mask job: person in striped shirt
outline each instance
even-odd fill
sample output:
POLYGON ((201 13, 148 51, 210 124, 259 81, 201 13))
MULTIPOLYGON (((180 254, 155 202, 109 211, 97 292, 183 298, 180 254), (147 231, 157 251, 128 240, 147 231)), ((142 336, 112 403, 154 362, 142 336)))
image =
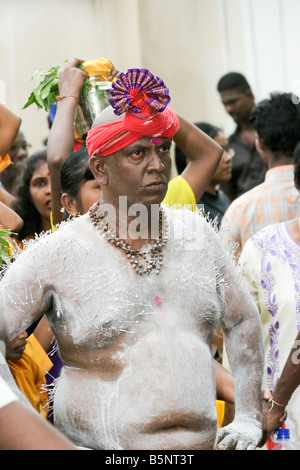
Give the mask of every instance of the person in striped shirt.
POLYGON ((223 217, 222 226, 225 232, 225 242, 235 245, 237 259, 247 240, 261 229, 272 224, 299 217, 300 213, 300 197, 294 185, 293 152, 300 139, 300 107, 294 104, 290 93, 273 93, 270 97, 259 103, 252 113, 251 121, 256 131, 256 146, 263 160, 267 164, 268 168, 264 182, 252 189, 233 201, 223 217))

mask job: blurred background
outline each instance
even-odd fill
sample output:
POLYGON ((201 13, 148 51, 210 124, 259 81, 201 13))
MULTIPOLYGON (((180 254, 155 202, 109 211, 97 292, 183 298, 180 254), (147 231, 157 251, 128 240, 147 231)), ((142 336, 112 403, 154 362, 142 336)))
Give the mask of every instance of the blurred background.
POLYGON ((51 67, 76 57, 85 60, 92 60, 102 56, 110 59, 118 70, 123 71, 133 67, 144 67, 162 78, 170 90, 172 109, 193 121, 207 121, 220 127, 228 134, 233 130, 234 124, 223 108, 216 87, 219 77, 230 71, 239 71, 248 78, 257 102, 273 91, 295 91, 295 87, 300 90, 300 32, 299 28, 300 0, 0 0, 0 101, 22 118, 21 128, 32 147, 31 152, 40 149, 49 132, 46 112, 33 106, 25 110, 21 110, 37 81, 30 80, 37 69, 47 70, 51 67))

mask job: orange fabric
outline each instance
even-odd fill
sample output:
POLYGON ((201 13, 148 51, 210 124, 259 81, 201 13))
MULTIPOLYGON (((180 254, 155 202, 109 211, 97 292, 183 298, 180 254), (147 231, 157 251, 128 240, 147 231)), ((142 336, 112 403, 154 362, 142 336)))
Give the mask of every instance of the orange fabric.
POLYGON ((225 408, 225 402, 220 400, 216 400, 216 405, 218 421, 218 427, 221 428, 222 428, 224 418, 225 408))
POLYGON ((14 361, 8 360, 7 362, 17 384, 20 389, 40 415, 46 419, 49 406, 46 385, 46 374, 54 365, 34 335, 33 334, 28 337, 26 346, 21 359, 14 361))
POLYGON ((150 107, 147 106, 147 112, 143 119, 127 112, 122 121, 112 122, 108 124, 98 126, 90 130, 86 140, 86 144, 89 151, 89 155, 106 156, 110 155, 122 149, 135 142, 144 136, 165 137, 172 141, 173 136, 177 131, 179 127, 178 118, 172 109, 166 108, 162 113, 150 114, 150 107))
POLYGON ((0 173, 4 171, 8 166, 12 164, 12 163, 8 154, 6 155, 4 156, 6 157, 1 157, 0 155, 0 173))

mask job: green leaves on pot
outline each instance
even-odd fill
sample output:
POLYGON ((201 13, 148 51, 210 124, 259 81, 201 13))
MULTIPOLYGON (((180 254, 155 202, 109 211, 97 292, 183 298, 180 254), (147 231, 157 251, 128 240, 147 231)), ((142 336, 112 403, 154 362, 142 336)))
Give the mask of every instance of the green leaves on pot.
POLYGON ((0 229, 0 272, 2 264, 8 262, 11 256, 12 256, 13 250, 9 242, 5 237, 13 235, 11 234, 13 233, 9 230, 0 229))
POLYGON ((33 74, 32 80, 35 78, 41 78, 40 83, 34 88, 23 108, 24 109, 35 103, 39 108, 43 108, 49 113, 51 103, 56 103, 56 98, 59 94, 58 85, 59 72, 62 66, 67 60, 60 65, 51 68, 47 71, 42 71, 38 70, 33 74))

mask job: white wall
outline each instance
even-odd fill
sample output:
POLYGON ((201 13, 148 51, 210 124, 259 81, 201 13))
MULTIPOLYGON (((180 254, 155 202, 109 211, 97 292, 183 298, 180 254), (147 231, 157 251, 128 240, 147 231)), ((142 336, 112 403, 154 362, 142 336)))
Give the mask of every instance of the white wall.
POLYGON ((5 83, 6 105, 21 116, 23 120, 22 127, 34 150, 40 148, 43 140, 48 134, 46 113, 35 108, 21 109, 34 86, 30 79, 36 69, 47 69, 67 59, 77 57, 87 60, 107 56, 119 70, 142 66, 163 78, 170 90, 173 108, 193 121, 206 120, 222 127, 229 133, 233 127, 220 102, 216 87, 217 82, 223 73, 233 70, 243 72, 248 78, 258 101, 272 91, 291 90, 294 83, 300 80, 300 59, 298 55, 300 40, 298 21, 300 14, 300 0, 0 0, 0 100, 5 83))

